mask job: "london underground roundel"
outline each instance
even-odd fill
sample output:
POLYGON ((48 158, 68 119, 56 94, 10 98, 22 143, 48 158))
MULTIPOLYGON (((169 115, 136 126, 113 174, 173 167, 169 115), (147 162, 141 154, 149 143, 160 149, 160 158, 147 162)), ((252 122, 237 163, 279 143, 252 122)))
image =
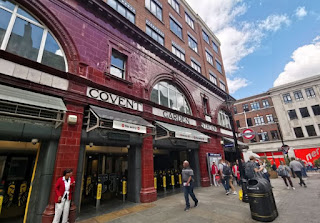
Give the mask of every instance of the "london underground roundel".
POLYGON ((255 136, 255 132, 251 129, 246 129, 242 132, 244 133, 242 134, 244 138, 248 139, 249 140, 253 139, 255 136))

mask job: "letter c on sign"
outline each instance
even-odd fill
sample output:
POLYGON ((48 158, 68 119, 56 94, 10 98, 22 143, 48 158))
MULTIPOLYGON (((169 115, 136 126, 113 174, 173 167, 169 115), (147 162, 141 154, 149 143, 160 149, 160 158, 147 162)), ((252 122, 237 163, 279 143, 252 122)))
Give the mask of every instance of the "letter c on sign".
POLYGON ((99 91, 95 89, 92 89, 89 91, 89 95, 93 98, 98 98, 99 94, 99 91))

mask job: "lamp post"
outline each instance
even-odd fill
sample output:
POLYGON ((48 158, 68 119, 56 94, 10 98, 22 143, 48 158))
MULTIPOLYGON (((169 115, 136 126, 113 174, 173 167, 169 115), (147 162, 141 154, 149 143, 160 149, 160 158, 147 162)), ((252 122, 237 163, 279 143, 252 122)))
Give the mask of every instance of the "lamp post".
POLYGON ((229 118, 232 131, 233 134, 234 146, 236 150, 236 156, 238 161, 240 174, 241 183, 242 185, 243 197, 242 201, 246 203, 250 202, 249 201, 248 196, 246 192, 247 192, 246 184, 246 180, 244 178, 244 169, 241 158, 240 151, 238 144, 238 142, 235 129, 233 115, 232 115, 230 106, 232 105, 232 102, 229 95, 227 95, 226 99, 226 103, 228 110, 228 112, 227 113, 229 118))
POLYGON ((275 117, 274 120, 275 124, 276 122, 278 133, 279 131, 279 136, 282 144, 281 149, 281 151, 285 154, 286 152, 287 158, 289 161, 288 152, 287 154, 289 147, 289 146, 285 144, 284 143, 283 137, 281 131, 280 126, 278 120, 279 119, 275 117))

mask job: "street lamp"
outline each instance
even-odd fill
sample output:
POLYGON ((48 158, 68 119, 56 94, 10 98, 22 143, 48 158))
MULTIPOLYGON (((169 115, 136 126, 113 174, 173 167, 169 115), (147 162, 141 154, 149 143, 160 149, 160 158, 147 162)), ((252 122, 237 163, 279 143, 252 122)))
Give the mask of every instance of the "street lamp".
MULTIPOLYGON (((289 146, 285 144, 284 143, 283 137, 281 131, 280 126, 278 120, 277 116, 276 118, 275 116, 274 121, 276 123, 278 132, 279 132, 279 136, 281 140, 282 146, 281 145, 281 150, 283 153, 287 153, 289 148, 289 146)), ((287 159, 289 159, 288 154, 287 155, 287 159)))

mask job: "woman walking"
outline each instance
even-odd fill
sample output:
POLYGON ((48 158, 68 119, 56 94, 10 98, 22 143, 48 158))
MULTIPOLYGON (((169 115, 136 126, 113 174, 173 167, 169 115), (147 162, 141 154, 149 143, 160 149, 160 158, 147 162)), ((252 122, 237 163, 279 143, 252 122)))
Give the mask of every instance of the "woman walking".
MULTIPOLYGON (((234 195, 238 194, 237 193, 233 184, 233 177, 231 172, 229 180, 229 185, 232 191, 232 194, 234 195)), ((227 166, 230 168, 231 171, 231 167, 230 162, 226 161, 227 166)))
POLYGON ((291 169, 286 165, 285 165, 283 161, 280 161, 280 164, 277 170, 278 175, 284 180, 285 184, 287 187, 287 189, 290 189, 287 181, 289 181, 289 183, 292 189, 295 190, 295 188, 294 188, 290 177, 290 173, 291 169))

